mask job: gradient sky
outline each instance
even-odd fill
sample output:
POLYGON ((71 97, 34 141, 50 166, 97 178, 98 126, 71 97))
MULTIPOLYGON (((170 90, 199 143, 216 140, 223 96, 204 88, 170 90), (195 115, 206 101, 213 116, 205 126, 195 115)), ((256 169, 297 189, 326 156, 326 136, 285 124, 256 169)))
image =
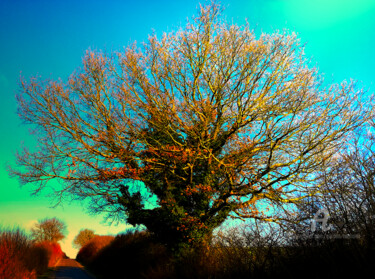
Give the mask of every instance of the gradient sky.
MULTIPOLYGON (((27 229, 37 220, 47 217, 56 217, 62 219, 68 226, 68 237, 62 244, 63 249, 69 256, 74 257, 76 252, 71 246, 72 240, 81 228, 92 228, 99 234, 115 234, 125 230, 128 226, 124 224, 110 226, 103 223, 103 215, 91 216, 85 211, 85 207, 78 203, 65 203, 63 207, 51 208, 50 200, 44 196, 30 196, 29 187, 20 188, 17 180, 9 177, 6 168, 6 164, 14 165, 14 155, 22 143, 27 146, 32 145, 35 139, 28 133, 28 127, 21 124, 16 113, 16 95, 20 76, 27 78, 36 75, 48 78, 65 80, 76 68, 81 66, 81 59, 86 49, 104 50, 108 52, 121 49, 133 41, 142 42, 154 31, 158 34, 174 30, 184 25, 187 19, 196 13, 198 5, 206 2, 193 0, 184 1, 174 0, 169 1, 139 0, 135 1, 91 0, 0 0, 0 174, 0 225, 5 226, 19 225, 27 229)), ((328 83, 352 79, 360 81, 360 86, 372 93, 374 89, 375 65, 375 0, 222 0, 226 21, 243 24, 248 20, 258 33, 286 29, 296 32, 301 41, 306 44, 305 53, 325 77, 328 83)))

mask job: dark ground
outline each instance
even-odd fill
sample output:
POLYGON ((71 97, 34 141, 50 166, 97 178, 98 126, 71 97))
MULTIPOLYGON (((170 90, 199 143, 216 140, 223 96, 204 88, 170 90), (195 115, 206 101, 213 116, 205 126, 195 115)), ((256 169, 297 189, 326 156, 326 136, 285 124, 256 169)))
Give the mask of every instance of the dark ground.
POLYGON ((51 279, 69 279, 67 278, 76 279, 95 279, 95 277, 87 272, 76 260, 72 259, 61 259, 57 264, 52 275, 51 279))

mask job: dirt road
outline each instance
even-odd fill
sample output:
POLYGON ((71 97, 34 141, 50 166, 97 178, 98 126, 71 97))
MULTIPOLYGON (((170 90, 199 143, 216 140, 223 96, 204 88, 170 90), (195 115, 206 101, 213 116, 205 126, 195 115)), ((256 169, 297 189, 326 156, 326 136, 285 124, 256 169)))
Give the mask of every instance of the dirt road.
POLYGON ((55 279, 95 279, 95 277, 94 277, 85 271, 82 265, 81 265, 76 261, 72 259, 61 259, 57 264, 55 268, 54 269, 54 274, 52 278, 55 279))

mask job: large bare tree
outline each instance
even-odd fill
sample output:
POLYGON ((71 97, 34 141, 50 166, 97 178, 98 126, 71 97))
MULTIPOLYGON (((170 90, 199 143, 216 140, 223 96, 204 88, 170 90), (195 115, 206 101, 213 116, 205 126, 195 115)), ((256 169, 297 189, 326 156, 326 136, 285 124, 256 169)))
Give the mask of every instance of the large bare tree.
POLYGON ((128 223, 145 225, 160 240, 176 248, 201 242, 210 236, 213 230, 229 217, 277 220, 279 210, 288 209, 283 205, 299 201, 313 184, 315 172, 328 165, 350 131, 366 121, 371 111, 371 105, 362 100, 364 95, 353 83, 344 83, 326 88, 316 69, 310 67, 304 56, 303 47, 294 34, 283 33, 263 34, 258 37, 248 26, 230 25, 221 20, 219 5, 213 4, 199 8, 199 13, 181 30, 158 37, 154 35, 141 47, 132 44, 122 52, 107 55, 101 52, 88 51, 83 60, 83 68, 72 74, 68 81, 44 81, 36 78, 22 82, 21 92, 18 96, 20 117, 34 128, 40 144, 35 151, 23 150, 17 155, 18 167, 10 171, 23 182, 33 184, 36 192, 48 185, 52 185, 58 197, 88 198, 94 211, 107 213, 114 218, 126 218, 128 223))

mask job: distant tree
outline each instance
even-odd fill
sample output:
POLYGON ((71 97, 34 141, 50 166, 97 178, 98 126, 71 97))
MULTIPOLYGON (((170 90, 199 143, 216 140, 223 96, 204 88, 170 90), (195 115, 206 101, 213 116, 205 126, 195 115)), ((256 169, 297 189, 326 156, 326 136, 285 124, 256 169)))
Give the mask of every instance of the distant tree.
POLYGON ((74 246, 79 249, 84 246, 93 238, 96 236, 94 231, 89 229, 83 229, 79 231, 78 235, 74 238, 73 243, 74 246))
POLYGON ((324 171, 321 177, 321 194, 317 196, 320 207, 326 209, 329 215, 329 219, 330 230, 337 234, 356 236, 360 236, 362 240, 368 247, 375 248, 375 138, 374 134, 375 124, 372 120, 371 126, 367 127, 367 132, 364 128, 360 130, 358 135, 349 144, 348 149, 340 154, 337 163, 331 168, 324 171))
POLYGON ((31 235, 34 241, 37 242, 47 241, 52 242, 57 242, 65 238, 66 228, 66 224, 62 221, 54 217, 55 218, 46 218, 42 220, 41 220, 31 228, 31 235))
POLYGON ((39 149, 34 152, 24 149, 17 157, 18 167, 10 171, 24 183, 33 183, 37 192, 56 179, 62 188, 55 188, 58 197, 90 198, 93 212, 109 212, 110 216, 135 225, 143 225, 161 241, 176 249, 202 243, 211 237, 213 230, 229 218, 250 218, 277 221, 279 212, 290 208, 285 206, 303 199, 314 185, 315 173, 333 162, 334 157, 351 131, 369 118, 373 105, 365 102, 362 90, 357 90, 354 83, 345 83, 324 88, 316 69, 308 66, 302 47, 295 35, 286 33, 262 34, 259 38, 246 26, 230 25, 220 20, 220 8, 216 3, 201 8, 199 14, 180 31, 164 35, 161 39, 152 35, 141 50, 134 45, 119 53, 109 56, 99 52, 88 52, 83 60, 83 69, 74 73, 66 83, 53 81, 46 82, 35 78, 28 82, 22 81, 21 93, 18 97, 19 113, 24 122, 33 125, 40 141, 39 149))
POLYGON ((308 241, 320 239, 325 240, 345 238, 360 239, 361 243, 372 249, 375 249, 375 133, 375 124, 373 119, 366 125, 357 130, 353 137, 348 140, 347 147, 335 155, 336 158, 335 163, 316 174, 317 179, 316 182, 320 189, 319 193, 313 194, 311 191, 310 197, 302 200, 296 205, 297 209, 292 222, 284 223, 285 227, 284 230, 298 236, 296 240, 308 241))

